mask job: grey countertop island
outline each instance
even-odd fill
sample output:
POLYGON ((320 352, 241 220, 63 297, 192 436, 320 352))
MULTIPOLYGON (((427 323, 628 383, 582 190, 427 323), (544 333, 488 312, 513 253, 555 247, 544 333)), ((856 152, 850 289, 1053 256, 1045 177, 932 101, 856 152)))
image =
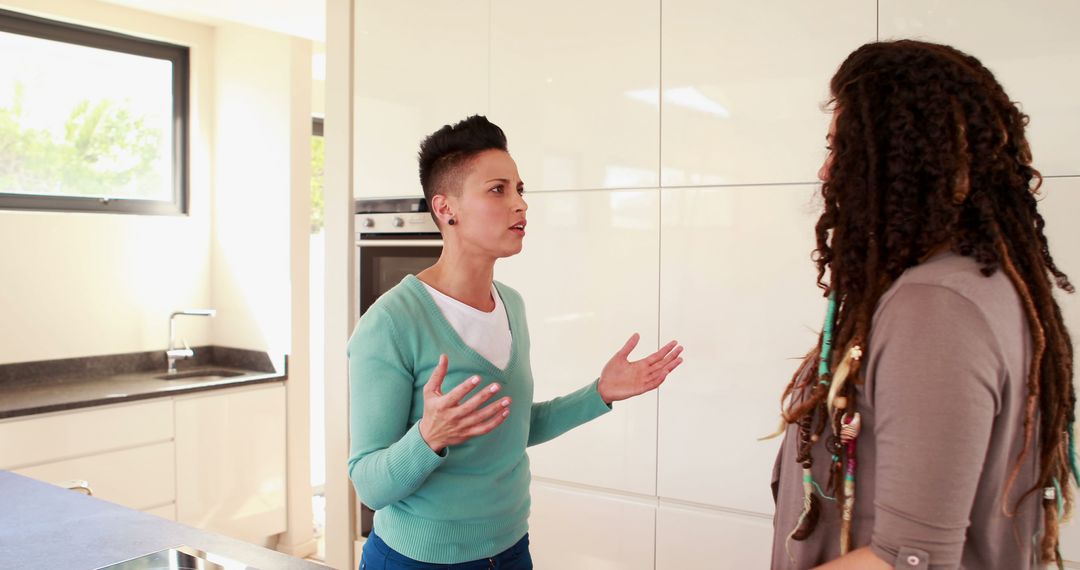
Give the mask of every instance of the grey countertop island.
POLYGON ((308 570, 326 570, 326 567, 244 542, 140 512, 5 471, 0 471, 0 569, 40 569, 91 570, 175 546, 184 545, 226 557, 261 570, 287 569, 308 570))

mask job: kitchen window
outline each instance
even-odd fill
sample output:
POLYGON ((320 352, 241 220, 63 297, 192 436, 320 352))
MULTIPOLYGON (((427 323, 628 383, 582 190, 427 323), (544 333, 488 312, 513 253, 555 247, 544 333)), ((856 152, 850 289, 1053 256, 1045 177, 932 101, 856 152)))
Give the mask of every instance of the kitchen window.
POLYGON ((0 68, 0 209, 44 210, 147 214, 186 214, 188 209, 188 107, 189 51, 186 47, 0 10, 0 53, 4 54, 0 68))

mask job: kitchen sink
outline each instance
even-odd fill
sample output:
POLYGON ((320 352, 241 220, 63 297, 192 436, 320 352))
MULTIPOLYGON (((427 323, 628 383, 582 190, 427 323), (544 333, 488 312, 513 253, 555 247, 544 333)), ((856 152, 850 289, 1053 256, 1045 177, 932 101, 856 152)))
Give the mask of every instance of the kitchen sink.
POLYGON ((228 558, 199 550, 186 546, 177 546, 107 566, 101 567, 97 570, 241 570, 256 570, 255 568, 228 558))
POLYGON ((228 370, 212 369, 205 369, 203 370, 193 370, 155 376, 155 378, 165 380, 196 379, 210 380, 241 376, 246 373, 228 370))

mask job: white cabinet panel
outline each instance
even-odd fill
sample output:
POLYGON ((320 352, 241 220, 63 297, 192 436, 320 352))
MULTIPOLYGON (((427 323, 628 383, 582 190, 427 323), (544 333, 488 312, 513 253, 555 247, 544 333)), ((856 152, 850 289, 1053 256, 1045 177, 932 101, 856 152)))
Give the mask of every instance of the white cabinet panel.
MULTIPOLYGON (((532 344, 531 359, 536 386, 535 398, 538 402, 571 392, 596 379, 607 361, 635 331, 641 334, 640 346, 630 357, 639 359, 657 349, 659 221, 659 191, 603 191, 526 194, 529 204, 527 234, 523 253, 498 263, 496 278, 521 292, 526 304, 532 344)), ((534 475, 644 494, 655 493, 656 405, 655 392, 615 404, 612 412, 547 443, 529 449, 534 475)), ((678 370, 668 382, 681 382, 682 370, 678 370)))
POLYGON ((174 445, 170 441, 156 444, 51 463, 15 470, 18 474, 49 483, 62 486, 73 480, 87 481, 95 497, 135 509, 145 509, 173 501, 175 497, 174 445))
POLYGON ((770 519, 728 513, 661 503, 657 515, 656 558, 656 570, 760 569, 770 567, 772 541, 772 525, 770 519))
POLYGON ((445 124, 454 123, 474 114, 485 114, 488 110, 489 13, 487 0, 457 0, 438 2, 418 0, 359 0, 356 9, 356 69, 354 114, 355 128, 355 192, 356 197, 418 196, 422 194, 418 176, 417 153, 422 139, 445 124))
POLYGON ((822 3, 795 3, 776 0, 753 2, 715 2, 707 0, 667 0, 663 1, 662 121, 662 186, 739 184, 812 181, 825 155, 824 140, 830 118, 819 108, 828 98, 828 81, 845 57, 860 44, 875 40, 875 3, 862 0, 838 0, 822 3))
POLYGON ((281 384, 266 387, 220 392, 176 400, 176 408, 177 520, 185 524, 218 532, 243 540, 256 541, 286 530, 285 389, 281 384))
POLYGON ((85 410, 14 419, 0 423, 0 468, 13 469, 119 449, 168 440, 173 437, 172 401, 168 399, 101 407, 85 410))
POLYGON ((778 428, 780 395, 802 356, 813 346, 826 308, 809 255, 813 249, 814 186, 793 186, 663 190, 661 272, 661 338, 678 338, 686 347, 687 358, 678 374, 659 390, 658 495, 665 497, 767 514, 773 510, 769 482, 778 441, 761 443, 755 439, 778 428))
POLYGON ((507 131, 510 149, 529 190, 656 187, 658 183, 659 130, 658 84, 659 80, 659 3, 655 0, 596 0, 588 2, 557 0, 541 3, 519 0, 500 0, 491 2, 491 118, 507 131))
POLYGON ((1020 4, 1007 0, 880 0, 880 38, 885 39, 913 38, 949 44, 976 57, 993 72, 1012 100, 1020 102, 1024 111, 1032 117, 1028 130, 1036 168, 1046 175, 1080 174, 1080 147, 1075 143, 1080 137, 1080 76, 1074 71, 1080 68, 1080 34, 1075 33, 1080 18, 1080 4, 1055 0, 1036 0, 1020 4))
POLYGON ((530 546, 535 567, 543 569, 578 570, 652 570, 654 557, 655 505, 643 500, 617 497, 588 491, 535 482, 532 486, 532 509, 530 519, 530 546))

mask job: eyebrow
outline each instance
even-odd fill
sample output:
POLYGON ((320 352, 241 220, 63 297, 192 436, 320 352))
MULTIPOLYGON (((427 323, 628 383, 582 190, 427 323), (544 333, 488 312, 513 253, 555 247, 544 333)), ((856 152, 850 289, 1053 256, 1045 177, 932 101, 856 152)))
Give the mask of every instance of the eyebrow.
MULTIPOLYGON (((495 178, 489 180, 485 182, 485 184, 493 182, 500 182, 504 183, 509 184, 510 180, 509 179, 501 178, 495 178)), ((520 186, 524 186, 524 181, 519 181, 518 184, 520 186)))

